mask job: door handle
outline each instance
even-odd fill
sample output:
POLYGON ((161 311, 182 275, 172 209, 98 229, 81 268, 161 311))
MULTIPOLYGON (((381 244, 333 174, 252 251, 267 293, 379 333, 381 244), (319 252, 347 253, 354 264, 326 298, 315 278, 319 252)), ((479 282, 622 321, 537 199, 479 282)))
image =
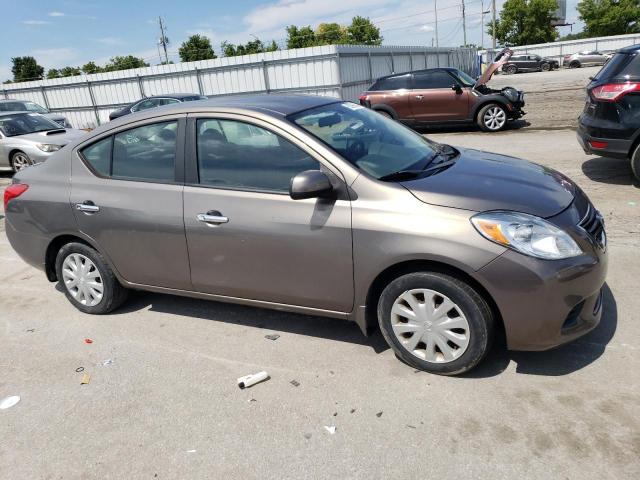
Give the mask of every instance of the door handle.
POLYGON ((216 211, 210 211, 206 213, 201 213, 196 216, 197 220, 204 223, 217 225, 227 223, 229 222, 229 217, 223 216, 220 212, 216 211))
POLYGON ((423 95, 416 95, 415 98, 419 100, 422 100, 423 99, 423 95))
POLYGON ((86 202, 76 204, 76 209, 83 212, 88 213, 95 213, 97 212, 101 209, 91 201, 84 201, 86 202))

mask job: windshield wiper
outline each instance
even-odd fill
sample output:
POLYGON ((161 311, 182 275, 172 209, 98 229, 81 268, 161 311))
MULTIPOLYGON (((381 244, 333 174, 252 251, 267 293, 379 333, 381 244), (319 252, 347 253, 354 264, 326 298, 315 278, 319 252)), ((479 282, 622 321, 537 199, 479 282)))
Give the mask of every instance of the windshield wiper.
POLYGON ((416 170, 402 170, 385 175, 379 178, 378 180, 383 181, 398 181, 409 180, 414 178, 421 177, 425 174, 430 172, 434 172, 437 170, 448 167, 452 165, 457 162, 454 160, 445 161, 439 162, 424 169, 416 170))

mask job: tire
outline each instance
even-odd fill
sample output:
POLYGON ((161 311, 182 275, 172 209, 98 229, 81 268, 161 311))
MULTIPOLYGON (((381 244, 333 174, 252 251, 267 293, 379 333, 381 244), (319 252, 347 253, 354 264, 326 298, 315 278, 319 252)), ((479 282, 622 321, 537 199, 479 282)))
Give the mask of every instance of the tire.
POLYGON ((122 287, 109 266, 100 253, 94 249, 82 243, 73 242, 65 245, 59 250, 56 258, 55 267, 58 280, 68 300, 79 310, 85 313, 98 315, 108 313, 118 308, 127 298, 128 290, 122 287), (79 268, 88 267, 89 269, 83 274, 74 273, 70 263, 79 268), (99 286, 94 287, 91 285, 101 285, 102 293, 99 286), (75 277, 76 283, 72 282, 75 277))
POLYGON ((27 154, 21 151, 15 151, 11 156, 10 163, 11 167, 15 173, 29 166, 33 165, 33 161, 29 157, 27 154))
POLYGON ((541 71, 546 72, 550 71, 551 69, 551 65, 547 63, 542 63, 540 69, 541 67, 541 71))
POLYGON ((477 124, 482 131, 489 132, 496 132, 504 129, 507 124, 508 116, 504 107, 497 103, 489 103, 480 109, 477 115, 477 124))
POLYGON ((505 68, 505 73, 510 75, 512 74, 516 74, 518 70, 516 66, 514 65, 510 65, 505 68))
POLYGON ((635 149, 635 150, 632 155, 630 161, 633 174, 636 179, 640 182, 640 143, 635 149))
POLYGON ((492 312, 485 300, 468 284, 448 275, 430 272, 418 272, 404 275, 390 282, 384 290, 379 300, 377 312, 380 327, 383 335, 389 345, 401 360, 413 367, 431 373, 445 375, 457 375, 471 370, 484 358, 490 349, 494 335, 494 320, 492 312), (417 312, 428 312, 419 305, 434 305, 435 312, 449 327, 444 326, 431 314, 419 313, 413 322, 402 315, 413 310, 411 303, 415 304, 417 312), (436 310, 452 306, 447 310, 436 310))
POLYGON ((581 66, 580 62, 576 61, 573 61, 569 64, 569 68, 573 69, 578 68, 582 67, 581 66))

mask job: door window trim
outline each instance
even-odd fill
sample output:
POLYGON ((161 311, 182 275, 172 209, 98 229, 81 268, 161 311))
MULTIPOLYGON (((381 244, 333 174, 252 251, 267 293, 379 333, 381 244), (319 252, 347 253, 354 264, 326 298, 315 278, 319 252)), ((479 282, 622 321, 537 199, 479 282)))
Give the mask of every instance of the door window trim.
POLYGON ((185 175, 185 150, 186 114, 175 115, 160 116, 137 121, 109 130, 103 134, 91 138, 78 145, 74 150, 83 165, 96 177, 107 180, 120 181, 150 183, 172 185, 184 185, 185 175), (113 153, 114 139, 116 135, 127 131, 153 124, 177 121, 176 138, 176 145, 174 165, 174 178, 173 182, 148 179, 125 178, 108 176, 102 174, 95 169, 82 153, 83 150, 111 136, 111 143, 109 164, 111 173, 113 164, 113 153))
POLYGON ((460 84, 459 79, 454 76, 451 72, 445 69, 435 69, 431 71, 421 71, 412 73, 410 82, 411 90, 435 90, 450 89, 454 83, 459 84, 460 84), (421 75, 434 73, 437 72, 443 72, 448 75, 451 79, 453 83, 452 84, 447 87, 421 88, 417 88, 415 78, 416 75, 421 75))
POLYGON ((245 187, 209 185, 199 183, 199 169, 197 151, 197 120, 224 120, 241 122, 267 131, 284 139, 303 151, 319 164, 320 170, 327 172, 334 177, 346 188, 346 181, 343 174, 332 164, 315 151, 295 137, 279 127, 261 119, 244 115, 220 112, 199 112, 188 114, 186 124, 186 134, 184 158, 184 185, 192 187, 241 192, 266 194, 289 197, 288 192, 261 189, 245 187))

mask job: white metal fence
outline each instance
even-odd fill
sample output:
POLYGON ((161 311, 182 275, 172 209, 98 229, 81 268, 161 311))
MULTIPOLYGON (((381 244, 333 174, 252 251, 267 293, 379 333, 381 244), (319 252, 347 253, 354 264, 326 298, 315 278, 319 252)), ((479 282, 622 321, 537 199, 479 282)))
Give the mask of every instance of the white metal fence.
POLYGON ((478 64, 475 50, 446 48, 332 45, 288 50, 194 62, 190 62, 63 78, 2 85, 1 98, 30 100, 42 105, 52 111, 64 113, 76 128, 91 128, 106 121, 111 111, 146 96, 187 92, 210 96, 231 95, 246 93, 294 92, 333 96, 349 100, 356 100, 359 94, 375 79, 388 74, 441 66, 452 66, 473 75, 478 73, 478 64))
MULTIPOLYGON (((550 57, 555 58, 561 61, 564 55, 576 53, 588 50, 594 50, 604 52, 614 51, 635 44, 640 44, 640 34, 623 35, 604 37, 598 37, 586 39, 539 44, 523 46, 509 47, 515 52, 537 54, 543 57, 550 57)), ((480 53, 486 61, 487 55, 490 61, 493 57, 495 53, 489 50, 480 52, 480 53)))

